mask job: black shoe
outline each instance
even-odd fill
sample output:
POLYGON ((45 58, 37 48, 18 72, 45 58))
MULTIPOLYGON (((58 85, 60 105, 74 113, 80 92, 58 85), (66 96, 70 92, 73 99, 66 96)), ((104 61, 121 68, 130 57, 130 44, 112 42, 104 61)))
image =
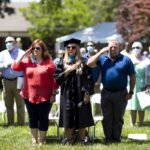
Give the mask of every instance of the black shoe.
POLYGON ((105 138, 104 140, 104 144, 106 144, 107 145, 112 143, 112 139, 105 138))
POLYGON ((115 143, 120 143, 122 141, 119 139, 113 139, 112 142, 115 143))

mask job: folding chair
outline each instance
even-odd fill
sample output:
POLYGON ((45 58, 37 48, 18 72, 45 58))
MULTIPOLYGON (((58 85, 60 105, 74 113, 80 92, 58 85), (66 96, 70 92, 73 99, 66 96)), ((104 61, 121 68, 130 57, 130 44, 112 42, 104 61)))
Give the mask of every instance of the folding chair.
POLYGON ((56 125, 57 129, 57 135, 56 139, 60 140, 60 136, 59 123, 59 112, 60 106, 59 108, 60 102, 60 92, 56 95, 56 99, 54 103, 53 104, 51 111, 49 115, 49 123, 54 123, 56 125))
POLYGON ((3 124, 7 123, 5 122, 6 108, 4 102, 3 96, 3 92, 1 92, 0 106, 0 111, 2 118, 2 124, 3 124))
POLYGON ((96 127, 97 123, 102 121, 103 117, 101 114, 96 115, 95 112, 95 104, 100 104, 100 102, 101 98, 100 93, 97 93, 93 95, 92 94, 91 99, 92 113, 94 121, 94 126, 92 128, 92 132, 90 128, 90 137, 93 141, 95 139, 95 135, 96 127))

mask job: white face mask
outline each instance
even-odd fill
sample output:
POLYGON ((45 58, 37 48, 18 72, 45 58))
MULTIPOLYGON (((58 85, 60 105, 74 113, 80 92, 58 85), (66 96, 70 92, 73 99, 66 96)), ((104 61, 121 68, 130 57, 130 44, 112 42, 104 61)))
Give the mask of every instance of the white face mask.
POLYGON ((94 48, 90 46, 86 48, 88 49, 87 50, 89 54, 93 53, 94 52, 94 48))
POLYGON ((140 54, 142 50, 139 48, 134 48, 132 51, 133 54, 139 55, 140 54))
POLYGON ((6 43, 6 49, 10 51, 11 50, 12 50, 14 46, 13 47, 13 43, 8 43, 10 42, 6 43))

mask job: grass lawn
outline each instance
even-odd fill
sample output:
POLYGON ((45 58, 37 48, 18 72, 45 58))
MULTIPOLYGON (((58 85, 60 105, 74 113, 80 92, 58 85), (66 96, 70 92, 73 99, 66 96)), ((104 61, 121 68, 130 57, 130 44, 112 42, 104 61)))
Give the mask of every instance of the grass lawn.
POLYGON ((55 140, 51 140, 50 138, 52 135, 56 135, 56 127, 52 126, 49 126, 49 128, 47 138, 47 144, 41 147, 40 148, 37 144, 36 146, 32 146, 31 141, 30 132, 28 126, 24 126, 22 127, 16 126, 8 127, 0 125, 0 150, 67 150, 65 149, 74 150, 123 150, 149 150, 150 148, 150 140, 149 142, 150 136, 150 112, 146 111, 145 123, 143 127, 137 127, 139 126, 131 127, 130 128, 129 115, 129 111, 126 111, 125 116, 125 121, 123 130, 122 137, 123 138, 121 143, 117 144, 104 145, 103 140, 104 137, 102 128, 101 123, 98 123, 96 129, 96 136, 98 139, 91 144, 83 146, 84 145, 79 145, 67 146, 62 145, 59 141, 55 140), (146 133, 148 136, 148 141, 136 141, 127 139, 127 137, 129 133, 146 133))

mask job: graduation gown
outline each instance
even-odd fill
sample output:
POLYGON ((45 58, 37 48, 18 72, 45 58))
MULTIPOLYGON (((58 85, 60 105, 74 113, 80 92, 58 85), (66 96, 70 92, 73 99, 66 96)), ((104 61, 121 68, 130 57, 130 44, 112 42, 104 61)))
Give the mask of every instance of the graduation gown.
MULTIPOLYGON (((92 76, 90 70, 90 68, 86 65, 84 63, 83 68, 83 72, 81 75, 77 74, 76 75, 76 71, 74 71, 70 73, 65 77, 64 70, 57 67, 56 68, 55 78, 57 82, 60 86, 61 87, 60 94, 60 110, 59 125, 60 127, 69 128, 73 128, 78 129, 87 127, 95 125, 94 124, 94 123, 92 115, 91 106, 90 102, 86 104, 84 104, 83 99, 85 93, 87 93, 91 94, 93 92, 93 88, 92 76), (62 70, 62 72, 58 74, 58 73, 57 69, 62 70)), ((63 66, 64 65, 60 66, 63 67, 63 66)))

